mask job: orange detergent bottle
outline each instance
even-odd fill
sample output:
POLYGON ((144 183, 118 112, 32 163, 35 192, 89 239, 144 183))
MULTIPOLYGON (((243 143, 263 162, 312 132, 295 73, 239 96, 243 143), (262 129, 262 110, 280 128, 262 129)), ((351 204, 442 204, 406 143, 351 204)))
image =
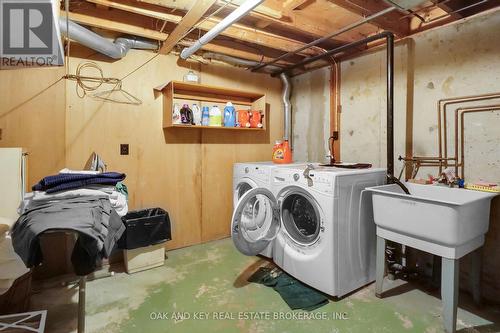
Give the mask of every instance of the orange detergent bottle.
POLYGON ((273 148, 273 153, 272 160, 274 163, 283 164, 287 164, 292 163, 292 153, 289 144, 289 143, 286 139, 285 141, 277 140, 273 148))

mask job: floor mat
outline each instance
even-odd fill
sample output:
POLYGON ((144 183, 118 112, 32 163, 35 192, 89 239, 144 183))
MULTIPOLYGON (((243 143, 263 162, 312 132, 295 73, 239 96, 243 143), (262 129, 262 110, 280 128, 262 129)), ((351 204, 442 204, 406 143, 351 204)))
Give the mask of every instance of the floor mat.
POLYGON ((280 295, 292 310, 300 309, 308 311, 311 311, 328 304, 328 298, 320 292, 304 284, 282 271, 276 268, 261 267, 253 274, 248 279, 249 282, 259 283, 272 288, 280 294, 280 295))

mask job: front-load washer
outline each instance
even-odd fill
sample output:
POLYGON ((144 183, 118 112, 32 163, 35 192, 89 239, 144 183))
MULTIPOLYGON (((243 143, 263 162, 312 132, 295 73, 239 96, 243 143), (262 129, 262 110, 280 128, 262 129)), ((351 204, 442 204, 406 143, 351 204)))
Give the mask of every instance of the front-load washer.
MULTIPOLYGON (((260 188, 270 189, 271 185, 271 169, 277 165, 272 162, 248 162, 244 163, 235 163, 233 167, 233 211, 242 196, 251 189, 260 188)), ((258 254, 270 258, 272 258, 273 243, 261 250, 258 254)))
MULTIPOLYGON (((271 190, 271 171, 275 168, 287 167, 295 165, 294 163, 285 165, 276 164, 270 161, 266 161, 262 162, 251 162, 235 163, 233 166, 233 213, 239 201, 244 194, 250 190, 259 188, 271 190)), ((268 258, 272 258, 273 245, 271 241, 270 244, 256 254, 264 256, 268 258)), ((257 220, 265 215, 261 215, 265 212, 266 207, 262 207, 260 214, 253 217, 257 220)), ((253 201, 246 204, 248 205, 255 205, 259 208, 259 201, 253 201)), ((266 201, 264 201, 260 204, 266 205, 266 201)), ((259 222, 254 222, 258 225, 259 222)), ((266 219, 259 221, 262 222, 266 219)))
POLYGON ((271 190, 267 191, 257 189, 247 192, 234 211, 231 231, 234 242, 249 252, 258 250, 268 243, 273 245, 273 261, 285 271, 299 280, 321 291, 333 296, 342 296, 374 280, 375 258, 375 234, 368 192, 363 191, 367 187, 385 183, 385 169, 371 169, 349 170, 315 165, 312 169, 306 165, 296 165, 288 167, 272 169, 271 190), (260 207, 253 207, 249 210, 242 209, 244 204, 256 200, 267 203, 264 213, 259 212, 260 207), (264 214, 266 221, 255 221, 258 215, 261 220, 264 214))

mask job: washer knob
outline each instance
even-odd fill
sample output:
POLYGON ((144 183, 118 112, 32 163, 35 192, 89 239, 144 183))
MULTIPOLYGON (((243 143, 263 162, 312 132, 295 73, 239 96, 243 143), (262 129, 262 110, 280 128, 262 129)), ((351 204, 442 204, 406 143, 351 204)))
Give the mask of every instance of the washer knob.
POLYGON ((293 179, 296 181, 298 181, 300 179, 300 175, 296 173, 293 175, 293 179))
POLYGON ((249 173, 249 168, 247 167, 245 167, 245 173, 249 174, 247 173, 249 173))

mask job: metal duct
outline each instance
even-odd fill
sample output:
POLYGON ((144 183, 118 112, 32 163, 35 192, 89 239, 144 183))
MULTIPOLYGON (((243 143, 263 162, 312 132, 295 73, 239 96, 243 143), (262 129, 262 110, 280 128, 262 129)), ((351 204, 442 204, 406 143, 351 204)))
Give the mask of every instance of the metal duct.
MULTIPOLYGON (((291 88, 291 83, 289 78, 287 74, 281 72, 280 77, 283 84, 282 96, 282 100, 284 105, 284 135, 283 139, 289 141, 291 136, 291 104, 290 100, 291 88)), ((203 58, 208 59, 212 59, 222 61, 233 65, 245 67, 252 67, 261 63, 249 60, 248 60, 226 55, 211 52, 207 52, 203 54, 203 58)), ((283 68, 276 66, 271 65, 266 67, 266 69, 274 72, 283 68)))
POLYGON ((180 57, 185 60, 186 59, 198 50, 204 45, 208 43, 226 29, 260 4, 264 0, 246 0, 245 2, 210 30, 191 46, 183 49, 181 53, 180 57))
POLYGON ((287 74, 281 72, 280 77, 283 84, 282 96, 282 100, 284 105, 284 135, 283 139, 290 142, 291 132, 291 104, 290 100, 291 88, 291 83, 289 78, 287 74))
POLYGON ((63 17, 59 17, 59 23, 60 29, 62 34, 68 36, 73 40, 96 51, 114 59, 120 59, 124 57, 131 48, 137 49, 158 50, 158 43, 155 41, 135 36, 126 36, 118 38, 113 42, 70 20, 68 21, 63 17), (68 35, 67 27, 69 31, 68 35))

